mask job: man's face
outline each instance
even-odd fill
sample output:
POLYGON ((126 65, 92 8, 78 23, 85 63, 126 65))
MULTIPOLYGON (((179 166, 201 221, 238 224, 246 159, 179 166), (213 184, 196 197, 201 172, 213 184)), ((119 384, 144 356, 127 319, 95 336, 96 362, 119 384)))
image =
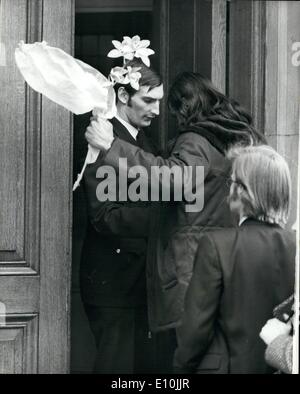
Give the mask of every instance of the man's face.
POLYGON ((163 85, 161 85, 150 90, 150 86, 143 86, 130 98, 128 103, 124 109, 128 122, 137 128, 141 128, 150 126, 152 119, 159 115, 159 106, 164 94, 163 85))

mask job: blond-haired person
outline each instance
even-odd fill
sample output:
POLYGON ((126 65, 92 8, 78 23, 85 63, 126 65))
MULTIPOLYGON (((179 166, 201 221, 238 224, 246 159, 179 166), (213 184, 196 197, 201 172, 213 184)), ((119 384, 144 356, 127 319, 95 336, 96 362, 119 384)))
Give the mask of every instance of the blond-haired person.
POLYGON ((182 325, 178 330, 178 347, 176 351, 174 363, 176 372, 191 373, 263 374, 273 372, 264 359, 265 343, 259 338, 259 333, 265 321, 272 317, 273 308, 293 293, 295 252, 295 242, 293 233, 283 228, 288 219, 291 191, 291 183, 289 169, 284 159, 269 146, 259 146, 236 149, 229 154, 233 160, 229 201, 231 210, 239 215, 240 220, 238 229, 223 229, 211 231, 201 238, 199 244, 199 252, 195 259, 194 272, 185 300, 185 311, 182 325))

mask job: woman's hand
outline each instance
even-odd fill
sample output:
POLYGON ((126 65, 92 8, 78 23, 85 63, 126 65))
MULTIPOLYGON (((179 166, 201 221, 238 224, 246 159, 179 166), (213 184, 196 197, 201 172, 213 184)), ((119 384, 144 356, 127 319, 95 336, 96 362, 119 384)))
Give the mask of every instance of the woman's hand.
POLYGON ((285 323, 282 322, 276 318, 275 318, 268 320, 261 330, 260 334, 259 334, 261 339, 268 345, 278 336, 281 335, 287 335, 290 333, 291 327, 291 322, 285 323))
POLYGON ((85 137, 89 144, 94 147, 103 151, 107 151, 111 146, 114 139, 113 130, 113 126, 109 121, 105 119, 92 117, 90 124, 87 128, 85 133, 85 137))

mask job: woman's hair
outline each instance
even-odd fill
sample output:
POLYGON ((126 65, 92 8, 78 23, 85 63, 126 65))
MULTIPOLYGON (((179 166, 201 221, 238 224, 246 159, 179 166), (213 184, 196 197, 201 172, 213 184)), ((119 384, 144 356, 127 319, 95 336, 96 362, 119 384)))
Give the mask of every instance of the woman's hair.
POLYGON ((269 146, 264 145, 240 148, 234 148, 228 153, 228 157, 233 160, 232 169, 232 178, 234 182, 234 188, 240 187, 239 199, 243 207, 243 214, 248 217, 252 217, 266 222, 278 224, 284 226, 287 222, 289 213, 291 196, 291 180, 289 168, 284 158, 269 146))
POLYGON ((228 129, 224 134, 218 137, 223 139, 226 146, 240 143, 243 145, 266 143, 265 137, 252 126, 252 119, 249 113, 239 105, 239 103, 227 97, 216 89, 210 80, 198 73, 188 72, 183 72, 177 76, 170 89, 168 100, 169 109, 177 118, 181 127, 185 128, 207 121, 217 118, 223 120, 225 125, 228 129), (235 121, 231 126, 229 121, 235 121))

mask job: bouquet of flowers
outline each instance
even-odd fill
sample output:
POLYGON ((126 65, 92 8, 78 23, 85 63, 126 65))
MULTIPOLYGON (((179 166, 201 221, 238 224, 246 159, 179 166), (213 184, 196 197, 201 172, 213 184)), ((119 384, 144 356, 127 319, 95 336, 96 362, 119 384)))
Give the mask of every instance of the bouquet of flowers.
MULTIPOLYGON (((124 37, 123 42, 113 41, 114 49, 109 52, 108 56, 114 58, 123 57, 123 67, 113 67, 108 78, 92 67, 68 54, 61 49, 49 46, 45 41, 26 45, 22 40, 15 52, 16 63, 26 82, 36 91, 75 114, 81 114, 92 111, 94 116, 106 119, 112 119, 116 114, 116 101, 115 92, 113 87, 115 83, 130 84, 134 89, 139 90, 139 80, 141 76, 138 68, 127 66, 127 62, 136 57, 140 58, 146 65, 150 65, 148 56, 155 52, 148 48, 150 41, 140 39, 139 35, 132 38, 124 37)), ((89 145, 85 164, 74 185, 73 190, 79 185, 85 168, 88 163, 94 163, 100 151, 89 145)))

